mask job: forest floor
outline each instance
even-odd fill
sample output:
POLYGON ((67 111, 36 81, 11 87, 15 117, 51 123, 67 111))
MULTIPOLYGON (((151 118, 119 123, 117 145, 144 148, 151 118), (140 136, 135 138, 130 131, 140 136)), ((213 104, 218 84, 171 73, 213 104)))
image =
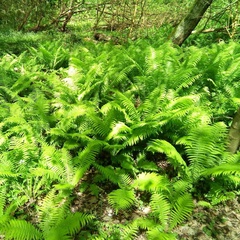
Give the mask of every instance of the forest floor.
POLYGON ((194 212, 190 219, 184 224, 176 229, 180 240, 216 240, 214 239, 221 240, 236 240, 240 239, 240 206, 239 199, 234 199, 236 200, 228 201, 218 205, 213 208, 209 209, 210 208, 197 207, 194 212))
MULTIPOLYGON (((240 239, 240 199, 236 198, 235 200, 227 201, 211 208, 201 207, 196 207, 190 218, 186 222, 174 229, 174 232, 178 234, 178 240, 236 240, 240 239)), ((145 216, 152 210, 147 206, 137 206, 133 209, 119 211, 116 215, 108 201, 107 196, 107 192, 112 190, 112 186, 104 185, 98 195, 94 195, 91 190, 82 192, 76 191, 75 194, 75 199, 71 207, 71 211, 74 212, 78 211, 92 214, 102 223, 102 227, 107 231, 114 231, 114 225, 118 224, 122 224, 124 225, 139 217, 145 216)), ((136 240, 147 240, 147 236, 143 233, 137 237, 136 240)), ((94 174, 89 173, 85 180, 89 180, 94 174)))

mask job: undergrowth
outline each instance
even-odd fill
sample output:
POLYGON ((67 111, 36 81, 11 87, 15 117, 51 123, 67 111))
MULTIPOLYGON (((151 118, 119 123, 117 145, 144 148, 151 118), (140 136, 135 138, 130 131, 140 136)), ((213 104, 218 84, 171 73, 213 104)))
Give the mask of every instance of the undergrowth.
MULTIPOLYGON (((122 212, 149 210, 124 224, 120 223, 111 228, 113 239, 133 239, 144 232, 148 239, 177 239, 174 228, 188 219, 194 207, 193 198, 203 205, 213 205, 236 197, 238 193, 239 177, 239 153, 231 154, 227 152, 227 134, 232 115, 238 108, 240 91, 239 44, 232 42, 228 44, 216 44, 207 48, 190 47, 186 49, 176 48, 167 43, 159 47, 153 47, 145 40, 139 40, 127 46, 96 43, 90 41, 77 46, 71 53, 61 42, 47 42, 37 47, 30 47, 19 55, 7 54, 2 57, 0 63, 0 121, 0 164, 0 234, 7 239, 81 239, 84 233, 85 239, 109 239, 104 230, 106 226, 100 217, 81 209, 73 212, 71 207, 76 196, 83 189, 100 199, 104 190, 115 217, 122 212), (84 181, 89 172, 93 173, 89 184, 84 181)), ((112 226, 110 220, 106 227, 112 226)))

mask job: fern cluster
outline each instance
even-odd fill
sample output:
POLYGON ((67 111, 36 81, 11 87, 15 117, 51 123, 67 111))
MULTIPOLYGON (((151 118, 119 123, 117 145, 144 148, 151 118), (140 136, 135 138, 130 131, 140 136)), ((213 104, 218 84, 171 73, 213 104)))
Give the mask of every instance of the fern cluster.
MULTIPOLYGON (((175 239, 174 228, 185 221, 191 214, 194 207, 193 197, 215 204, 236 196, 239 185, 239 154, 229 154, 226 149, 227 132, 231 115, 238 107, 239 99, 239 46, 234 43, 213 46, 209 48, 200 49, 195 47, 184 49, 175 48, 168 44, 155 48, 143 41, 138 41, 132 46, 114 46, 110 44, 97 44, 89 42, 70 53, 59 43, 47 43, 37 49, 31 48, 19 56, 7 55, 1 59, 0 110, 0 147, 1 151, 0 162, 1 166, 0 175, 0 233, 7 239, 70 239, 79 235, 82 228, 92 222, 99 222, 90 214, 79 212, 71 213, 70 208, 74 193, 84 185, 83 177, 91 171, 95 174, 90 185, 98 196, 98 189, 104 189, 104 184, 109 184, 113 187, 107 191, 108 202, 116 215, 122 211, 140 211, 139 217, 133 220, 127 225, 119 224, 118 237, 124 239, 134 239, 140 231, 145 231, 149 239, 175 239), (20 209, 25 209, 31 202, 35 206, 33 210, 37 218, 16 213, 20 209), (151 209, 147 214, 141 212, 144 207, 151 209)), ((89 235, 91 239, 104 239, 104 233, 100 230, 89 235)))

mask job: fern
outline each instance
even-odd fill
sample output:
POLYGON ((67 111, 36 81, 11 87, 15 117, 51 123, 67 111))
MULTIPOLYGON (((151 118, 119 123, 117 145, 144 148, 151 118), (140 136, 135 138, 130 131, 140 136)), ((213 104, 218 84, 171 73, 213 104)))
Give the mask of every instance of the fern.
POLYGON ((4 234, 4 238, 7 239, 26 240, 35 240, 42 239, 42 235, 40 231, 34 227, 31 223, 27 222, 24 220, 11 220, 3 227, 2 231, 4 234))
POLYGON ((192 174, 194 181, 197 180, 203 170, 212 167, 221 162, 221 157, 223 153, 225 146, 225 124, 219 123, 212 126, 203 126, 192 131, 189 137, 191 143, 189 147, 188 145, 186 151, 189 157, 190 162, 190 166, 189 168, 192 174))
POLYGON ((138 230, 138 226, 134 223, 130 224, 127 224, 129 225, 123 227, 122 232, 122 238, 125 239, 133 239, 137 237, 138 230))
POLYGON ((61 196, 57 196, 54 190, 53 190, 48 193, 48 194, 43 201, 43 203, 39 208, 39 217, 40 225, 39 223, 40 228, 44 231, 51 228, 60 223, 63 219, 66 212, 68 208, 68 204, 69 204, 68 200, 61 196))
MULTIPOLYGON (((189 192, 199 193, 199 184, 207 185, 209 189, 201 189, 201 194, 213 204, 235 197, 240 182, 238 165, 239 155, 230 156, 225 153, 227 127, 230 123, 230 116, 238 107, 240 95, 239 73, 239 45, 232 43, 203 48, 190 47, 186 49, 176 48, 167 43, 162 46, 155 48, 143 41, 138 41, 132 45, 121 46, 87 43, 70 53, 60 42, 55 43, 47 42, 18 56, 6 55, 0 61, 0 104, 0 140, 1 158, 0 183, 8 188, 8 194, 0 193, 0 230, 6 239, 71 239, 77 236, 82 228, 94 220, 93 216, 81 213, 70 214, 69 207, 73 191, 90 168, 94 168, 93 185, 98 188, 108 182, 118 190, 111 189, 107 199, 115 211, 130 210, 135 205, 143 204, 151 209, 151 213, 141 213, 141 217, 134 220, 126 226, 118 225, 120 229, 117 237, 124 239, 135 239, 140 231, 145 231, 148 239, 175 239, 176 237, 171 231, 189 217, 193 208, 192 198, 189 192), (14 219, 14 212, 22 209, 21 204, 28 204, 29 199, 35 202, 32 209, 38 218, 35 226, 22 219, 32 217, 18 212, 19 219, 14 219), (167 172, 157 166, 158 160, 162 158, 161 152, 173 168, 177 175, 169 177, 167 172), (11 199, 17 199, 15 203, 5 206, 11 199), (17 233, 17 227, 22 227, 22 232, 17 233), (44 201, 37 201, 37 197, 44 201)), ((99 233, 99 239, 107 238, 106 234, 99 233)))
POLYGON ((159 126, 160 124, 156 121, 147 121, 145 122, 140 122, 132 125, 131 128, 131 134, 125 144, 126 145, 132 146, 137 144, 148 138, 153 135, 157 135, 157 134, 159 130, 159 126))
POLYGON ((40 210, 39 221, 40 221, 38 225, 39 229, 28 222, 24 220, 15 219, 11 220, 4 224, 0 226, 0 233, 4 235, 5 239, 43 239, 47 239, 51 240, 56 239, 68 239, 73 236, 80 231, 80 229, 86 225, 94 219, 94 217, 90 215, 81 213, 68 214, 66 206, 67 202, 62 198, 60 196, 56 196, 53 190, 43 201, 42 206, 38 209, 40 210))
POLYGON ((156 226, 156 221, 155 223, 154 219, 143 217, 139 217, 134 220, 134 224, 136 224, 140 230, 145 230, 153 228, 156 226))
POLYGON ((159 175, 155 173, 142 173, 140 174, 139 174, 133 183, 133 187, 140 190, 145 191, 155 192, 168 191, 169 189, 169 185, 170 183, 166 177, 164 176, 159 175))
POLYGON ((112 206, 113 206, 117 213, 119 209, 127 209, 134 205, 135 199, 136 201, 135 195, 133 190, 117 189, 108 194, 109 201, 112 206))
POLYGON ((168 229, 165 227, 167 227, 171 211, 171 205, 163 195, 156 193, 155 193, 151 196, 150 205, 152 210, 155 216, 156 214, 159 220, 161 225, 162 225, 164 229, 168 229))
POLYGON ((94 217, 90 215, 77 212, 77 213, 72 214, 68 214, 66 218, 64 219, 58 224, 54 227, 44 232, 43 231, 44 239, 52 240, 56 239, 69 239, 75 234, 79 232, 81 228, 82 228, 94 219, 94 217))
POLYGON ((108 180, 115 184, 118 184, 120 188, 128 189, 129 187, 128 185, 130 184, 132 180, 129 175, 125 173, 125 172, 118 168, 114 168, 111 166, 104 167, 98 164, 94 163, 93 165, 101 174, 101 180, 108 180))
POLYGON ((153 228, 147 232, 148 238, 150 240, 156 240, 160 239, 167 240, 175 240, 177 239, 175 234, 171 233, 167 233, 163 231, 160 228, 156 227, 157 228, 153 228))
POLYGON ((124 124, 126 123, 120 122, 116 122, 118 123, 114 123, 111 127, 112 128, 111 132, 108 135, 105 140, 108 141, 111 139, 116 140, 123 140, 124 137, 124 133, 130 132, 132 130, 126 125, 124 124), (122 132, 123 134, 121 134, 122 132))
POLYGON ((69 57, 68 53, 60 44, 60 42, 55 43, 49 42, 42 45, 40 45, 38 49, 32 47, 30 50, 32 55, 37 57, 36 58, 40 64, 42 64, 47 68, 54 69, 56 70, 62 67, 67 67, 68 65, 69 57))
POLYGON ((132 121, 139 121, 139 115, 134 105, 130 99, 128 97, 121 93, 116 91, 116 97, 117 99, 127 112, 129 117, 132 121))
POLYGON ((171 229, 172 229, 179 224, 185 220, 191 215, 193 208, 194 207, 192 198, 190 194, 185 194, 181 196, 180 196, 176 199, 176 203, 173 206, 173 211, 171 214, 170 230, 171 229))
POLYGON ((99 154, 99 153, 103 147, 104 146, 104 142, 100 141, 92 141, 83 149, 84 150, 80 152, 78 157, 76 158, 75 163, 79 164, 81 166, 90 166, 90 164, 94 163, 94 161, 96 158, 97 154, 99 154))
MULTIPOLYGON (((208 197, 208 198, 211 202, 212 206, 214 206, 221 203, 228 201, 231 201, 235 199, 237 195, 235 192, 229 192, 223 191, 219 192, 215 191, 213 191, 209 193, 207 197, 208 197)), ((219 186, 218 189, 221 189, 221 186, 219 186)))
POLYGON ((156 139, 158 140, 154 140, 149 143, 147 149, 150 151, 155 152, 159 152, 164 153, 167 155, 168 159, 168 161, 172 164, 174 168, 178 168, 180 172, 181 170, 186 174, 188 174, 187 167, 186 163, 185 162, 175 148, 171 144, 164 140, 160 140, 156 139))
POLYGON ((217 166, 216 166, 212 168, 206 169, 206 170, 202 172, 202 176, 215 176, 224 175, 228 176, 234 174, 240 174, 240 168, 239 163, 234 163, 236 164, 230 163, 224 163, 217 166))
POLYGON ((1 190, 0 195, 0 216, 3 216, 4 212, 4 208, 6 203, 5 195, 4 197, 5 193, 4 194, 3 190, 1 190))

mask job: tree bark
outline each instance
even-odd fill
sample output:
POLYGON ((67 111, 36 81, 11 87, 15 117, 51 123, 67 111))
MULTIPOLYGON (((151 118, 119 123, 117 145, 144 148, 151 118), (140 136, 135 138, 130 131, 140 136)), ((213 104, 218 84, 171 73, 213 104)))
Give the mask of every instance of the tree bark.
POLYGON ((228 149, 231 153, 235 153, 239 149, 240 141, 240 108, 239 108, 233 119, 230 129, 229 134, 229 142, 228 149))
POLYGON ((179 24, 174 30, 172 34, 171 33, 170 38, 173 43, 179 45, 180 47, 187 38, 188 38, 191 33, 195 28, 199 22, 210 5, 212 4, 213 0, 195 0, 193 6, 187 15, 179 24))

